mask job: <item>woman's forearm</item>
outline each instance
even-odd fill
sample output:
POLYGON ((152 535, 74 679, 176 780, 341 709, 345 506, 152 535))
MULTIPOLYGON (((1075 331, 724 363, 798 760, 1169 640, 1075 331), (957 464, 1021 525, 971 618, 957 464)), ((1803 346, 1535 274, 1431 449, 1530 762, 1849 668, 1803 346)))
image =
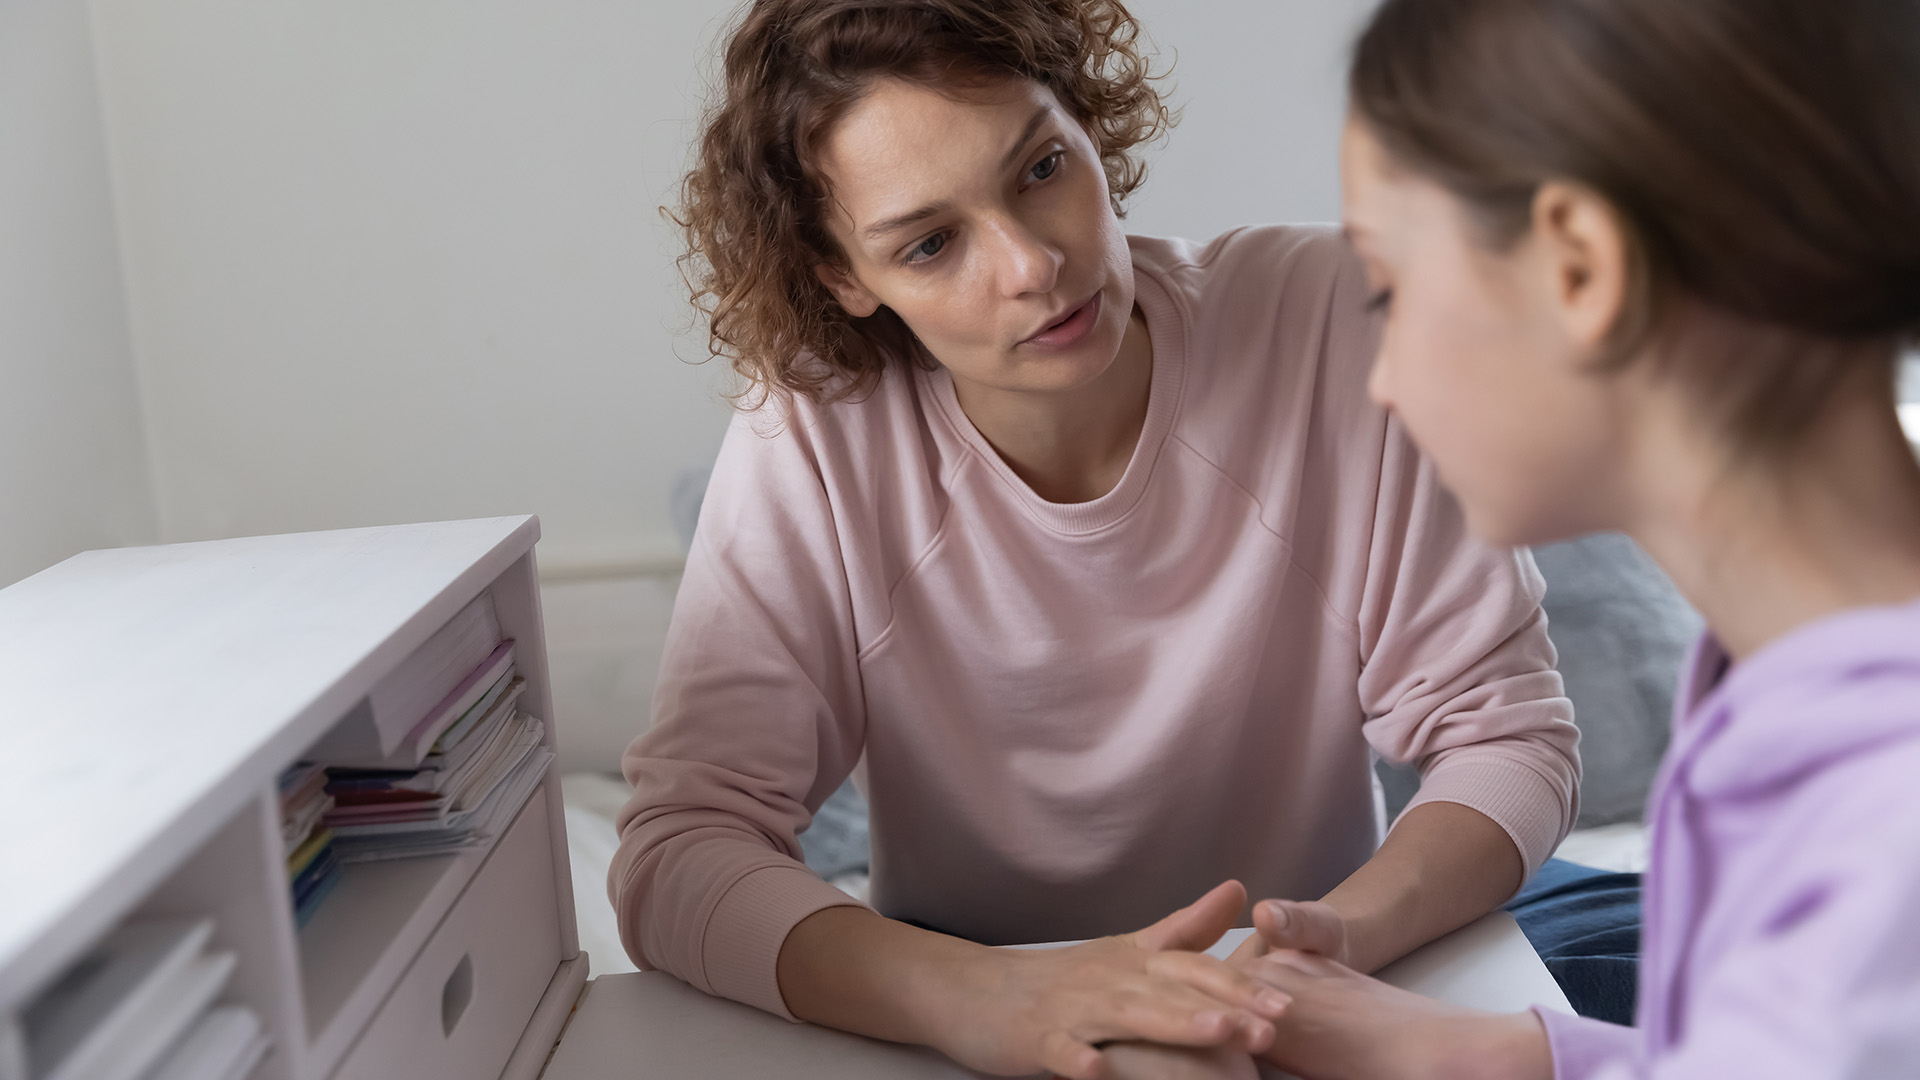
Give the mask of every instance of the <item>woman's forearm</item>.
POLYGON ((974 1069, 1002 1075, 1023 1075, 1043 1070, 1083 1079, 1101 1074, 1103 1044, 1116 1041, 1233 1048, 1245 1054, 1270 1046, 1274 1021, 1286 1011, 1288 999, 1236 968, 1199 954, 1228 928, 1245 903, 1245 889, 1231 881, 1144 930, 1062 948, 1033 951, 992 949, 883 918, 868 909, 841 906, 818 911, 796 924, 784 940, 776 965, 777 983, 788 1010, 801 1019, 882 1039, 932 1046, 974 1069))
POLYGON ((885 918, 865 907, 839 906, 817 911, 793 927, 780 950, 776 968, 779 988, 789 1011, 802 1020, 890 1041, 930 1045, 938 1042, 926 1019, 947 1014, 951 1006, 940 997, 986 947, 885 918))
POLYGON ((1347 965, 1363 972, 1373 971, 1425 943, 1475 919, 1511 897, 1524 881, 1525 865, 1518 848, 1503 828, 1481 812, 1457 803, 1435 802, 1416 806, 1401 819, 1372 858, 1322 899, 1341 916, 1347 931, 1347 965))

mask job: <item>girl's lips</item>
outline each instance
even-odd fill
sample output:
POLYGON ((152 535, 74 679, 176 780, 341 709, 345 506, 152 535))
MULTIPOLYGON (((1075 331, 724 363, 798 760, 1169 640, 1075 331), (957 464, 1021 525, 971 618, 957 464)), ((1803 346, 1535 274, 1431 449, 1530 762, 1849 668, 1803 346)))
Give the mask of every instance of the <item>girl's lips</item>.
POLYGON ((1096 293, 1092 298, 1059 323, 1025 340, 1021 344, 1051 351, 1070 348, 1082 341, 1092 330, 1097 321, 1101 306, 1101 294, 1096 293))

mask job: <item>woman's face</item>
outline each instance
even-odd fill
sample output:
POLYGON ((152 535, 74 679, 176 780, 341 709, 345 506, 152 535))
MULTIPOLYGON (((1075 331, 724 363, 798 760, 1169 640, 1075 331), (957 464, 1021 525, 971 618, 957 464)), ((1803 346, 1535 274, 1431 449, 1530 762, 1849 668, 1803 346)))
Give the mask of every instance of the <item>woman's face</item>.
POLYGON ((1006 391, 1054 391, 1074 389, 1101 375, 1116 357, 1134 300, 1131 264, 1095 145, 1049 89, 1034 82, 1008 79, 954 96, 891 79, 882 79, 825 135, 821 155, 834 206, 826 225, 850 264, 844 272, 819 266, 820 277, 850 314, 866 316, 883 304, 897 314, 955 379, 1006 391))
POLYGON ((1374 399, 1397 414, 1463 506, 1471 529, 1489 542, 1511 545, 1541 542, 1610 526, 1622 446, 1616 380, 1593 370, 1592 361, 1618 308, 1597 312, 1597 289, 1617 286, 1619 269, 1574 242, 1597 226, 1588 207, 1569 201, 1575 216, 1536 225, 1507 251, 1494 252, 1479 240, 1461 202, 1440 186, 1396 165, 1362 122, 1349 121, 1342 141, 1344 224, 1387 319, 1369 386, 1374 399))

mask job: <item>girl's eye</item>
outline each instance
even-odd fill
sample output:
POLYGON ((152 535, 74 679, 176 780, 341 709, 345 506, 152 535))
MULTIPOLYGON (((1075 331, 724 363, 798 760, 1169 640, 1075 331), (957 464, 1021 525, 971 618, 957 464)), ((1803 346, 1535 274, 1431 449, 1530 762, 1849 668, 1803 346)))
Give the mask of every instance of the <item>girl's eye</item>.
POLYGON ((1029 179, 1037 181, 1045 180, 1050 177, 1058 168, 1064 152, 1056 152, 1037 162, 1029 171, 1029 179))
POLYGON ((1370 313, 1380 312, 1390 308, 1393 297, 1393 292, 1390 288, 1380 290, 1368 299, 1364 308, 1370 313))
POLYGON ((937 233, 928 237, 910 251, 907 261, 910 263, 923 261, 937 255, 945 246, 946 238, 944 233, 937 233))

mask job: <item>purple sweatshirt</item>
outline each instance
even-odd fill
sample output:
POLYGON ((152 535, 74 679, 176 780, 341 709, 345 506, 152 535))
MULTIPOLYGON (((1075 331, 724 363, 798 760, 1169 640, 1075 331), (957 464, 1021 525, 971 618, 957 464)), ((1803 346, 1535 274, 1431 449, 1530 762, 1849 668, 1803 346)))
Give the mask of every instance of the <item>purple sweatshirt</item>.
POLYGON ((1798 629, 1733 668, 1710 636, 1694 648, 1677 703, 1674 739, 1650 802, 1652 856, 1645 888, 1644 942, 1636 1027, 1628 1028, 1543 1011, 1558 1078, 1709 1078, 1920 1077, 1920 817, 1912 793, 1920 783, 1920 603, 1849 611, 1798 629))

